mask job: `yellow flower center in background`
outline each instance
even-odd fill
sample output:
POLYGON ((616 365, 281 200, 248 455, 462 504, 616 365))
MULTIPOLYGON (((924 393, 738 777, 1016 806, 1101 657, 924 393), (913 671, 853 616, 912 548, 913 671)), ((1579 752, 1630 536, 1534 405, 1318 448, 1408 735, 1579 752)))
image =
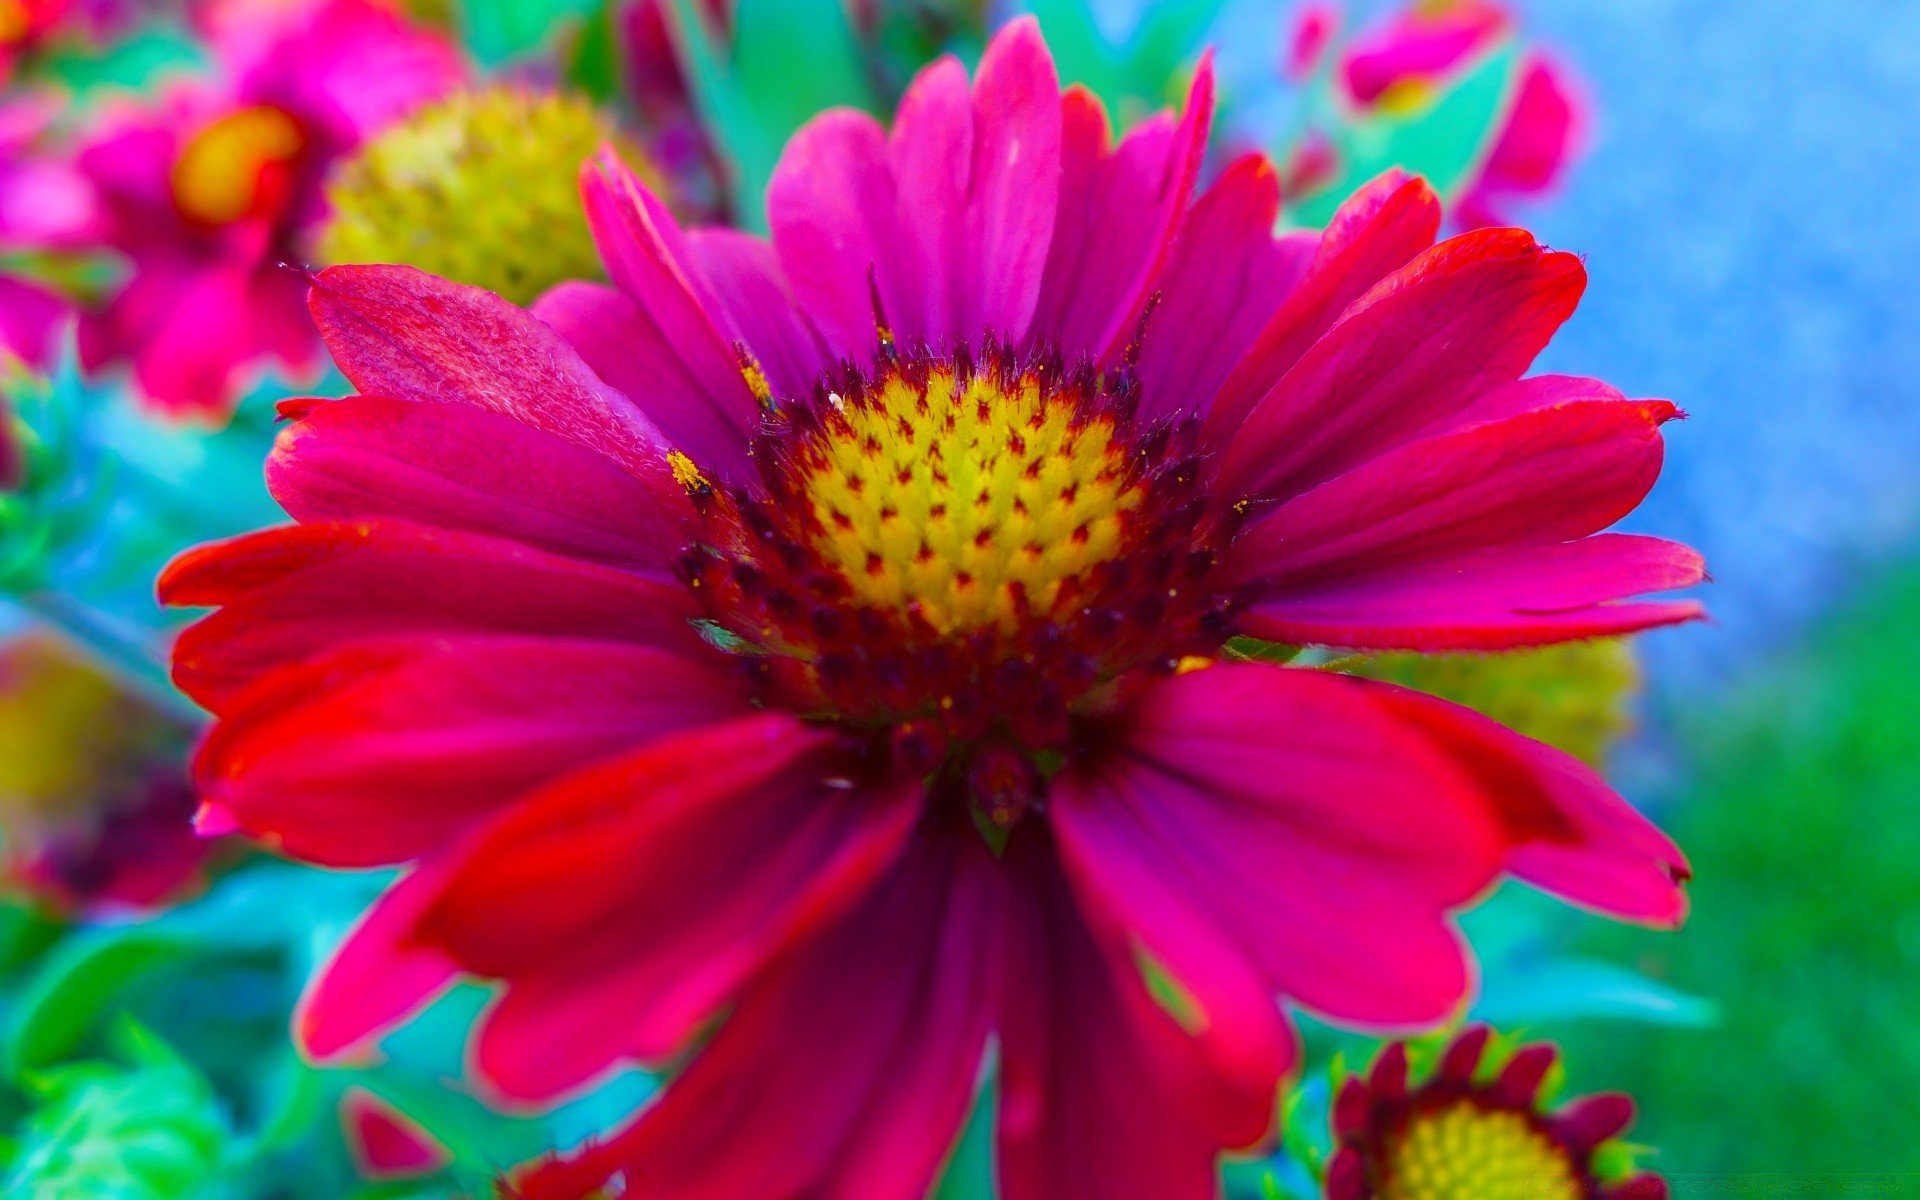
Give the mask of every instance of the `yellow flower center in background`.
POLYGON ((172 181, 175 202, 184 216, 210 224, 224 224, 273 206, 281 198, 271 194, 275 184, 268 176, 273 168, 290 166, 305 147, 305 135, 290 115, 270 105, 237 109, 206 126, 188 143, 173 166, 172 181))
POLYGON ((1141 503, 1142 489, 1130 483, 1110 415, 1085 415, 1075 393, 1054 391, 1029 373, 1009 379, 985 370, 964 380, 948 367, 927 371, 924 385, 892 372, 857 403, 834 398, 802 469, 803 489, 819 527, 816 549, 849 583, 856 599, 873 607, 915 613, 941 635, 986 629, 1017 630, 1023 612, 1049 613, 1067 581, 1116 556, 1123 548, 1124 516, 1141 503))
POLYGON ((338 166, 327 184, 330 216, 318 239, 317 255, 325 263, 401 263, 491 291, 524 306, 561 281, 604 277, 579 197, 579 165, 611 142, 642 178, 657 188, 661 180, 637 148, 623 140, 612 118, 583 96, 508 84, 457 93, 425 107, 379 134, 338 166))
POLYGON ((1387 1144, 1379 1193, 1383 1200, 1580 1200, 1584 1193, 1563 1149, 1519 1112, 1485 1109, 1464 1099, 1441 1109, 1416 1113, 1402 1131, 1387 1144))

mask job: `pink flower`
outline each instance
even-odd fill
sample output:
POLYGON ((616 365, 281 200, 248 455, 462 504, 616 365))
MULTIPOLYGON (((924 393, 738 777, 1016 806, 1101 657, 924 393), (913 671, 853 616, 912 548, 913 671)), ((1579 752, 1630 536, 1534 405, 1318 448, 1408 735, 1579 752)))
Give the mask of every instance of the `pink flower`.
MULTIPOLYGON (((1505 6, 1492 0, 1418 0, 1362 33, 1341 57, 1339 75, 1348 98, 1362 112, 1411 104, 1450 84, 1500 44, 1516 37, 1515 21, 1505 6)), ((1511 200, 1541 196, 1553 190, 1576 154, 1584 119, 1571 74, 1542 52, 1530 49, 1521 54, 1516 85, 1486 156, 1455 203, 1454 218, 1459 227, 1471 229, 1504 224, 1503 209, 1511 200)), ((1325 24, 1309 9, 1295 32, 1296 59, 1301 41, 1325 24)), ((1325 46, 1327 39, 1322 31, 1314 45, 1325 46)))
POLYGON ((303 1003, 298 1036, 323 1058, 363 1045, 467 972, 505 985, 475 1034, 475 1068, 501 1099, 545 1103, 628 1061, 690 1063, 634 1124, 564 1165, 572 1190, 624 1174, 627 1196, 923 1196, 973 1102, 990 1041, 996 1047, 1000 1176, 1009 1198, 1209 1196, 1217 1152, 1265 1137, 1294 1043, 1276 998, 1365 1027, 1427 1026, 1455 1011, 1473 972, 1450 916, 1508 874, 1607 913, 1667 925, 1683 916, 1681 854, 1584 765, 1453 705, 1379 683, 1234 659, 1229 637, 1429 649, 1521 645, 1628 631, 1697 617, 1697 604, 1630 598, 1699 581, 1699 557, 1657 538, 1598 533, 1634 507, 1658 475, 1669 406, 1573 376, 1522 377, 1581 294, 1581 263, 1508 229, 1433 243, 1441 215, 1424 183, 1389 176, 1357 195, 1324 234, 1272 237, 1279 191, 1268 163, 1244 159, 1189 203, 1210 122, 1212 71, 1202 65, 1183 115, 1153 119, 1114 146, 1097 100, 1060 86, 1035 24, 1016 21, 991 42, 974 82, 950 59, 916 79, 891 130, 854 111, 826 113, 796 135, 770 187, 771 245, 731 230, 686 230, 613 158, 588 167, 584 199, 614 285, 563 284, 528 315, 491 295, 398 267, 335 267, 317 277, 312 309, 357 397, 291 403, 268 481, 297 523, 188 553, 161 580, 169 603, 219 607, 178 641, 174 677, 218 719, 197 760, 205 829, 240 829, 299 858, 344 867, 416 864, 362 922, 303 1003))
POLYGON ((178 85, 159 102, 108 112, 79 154, 78 165, 93 187, 104 216, 100 244, 126 258, 132 271, 124 285, 81 325, 81 357, 89 370, 128 361, 141 388, 157 405, 176 410, 224 411, 255 367, 270 359, 298 375, 316 366, 318 343, 302 302, 305 282, 283 265, 302 263, 307 236, 323 213, 322 181, 329 164, 386 124, 459 83, 463 72, 453 47, 440 36, 414 27, 374 0, 308 0, 298 4, 231 3, 213 8, 208 24, 219 77, 178 85))

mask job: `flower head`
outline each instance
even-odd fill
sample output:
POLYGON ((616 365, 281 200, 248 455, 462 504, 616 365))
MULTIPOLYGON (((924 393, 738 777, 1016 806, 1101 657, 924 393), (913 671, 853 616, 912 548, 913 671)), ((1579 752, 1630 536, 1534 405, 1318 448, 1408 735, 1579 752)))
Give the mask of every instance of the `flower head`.
MULTIPOLYGON (((522 305, 565 280, 602 278, 604 274, 580 207, 574 174, 580 164, 618 136, 612 120, 582 96, 501 85, 462 92, 427 106, 370 141, 339 166, 326 192, 332 211, 318 240, 318 257, 328 263, 378 262, 411 264, 449 279, 480 286, 522 305)), ((622 157, 639 162, 638 153, 629 149, 622 157)))
POLYGON ((1422 1080, 1410 1079, 1408 1045, 1396 1041, 1384 1049, 1367 1075, 1348 1076, 1337 1098, 1333 1117, 1338 1149, 1327 1170, 1326 1200, 1667 1200, 1668 1188, 1659 1176, 1633 1171, 1631 1150, 1614 1140, 1632 1123, 1632 1100, 1618 1094, 1592 1095, 1549 1110, 1542 1102, 1544 1086, 1558 1065, 1557 1049, 1546 1043, 1489 1053, 1491 1036, 1486 1027, 1473 1027, 1451 1041, 1422 1080))
POLYGON ((197 837, 191 823, 196 802, 183 770, 186 737, 60 643, 45 635, 20 635, 0 645, 0 839, 6 845, 8 882, 62 908, 91 913, 147 909, 177 898, 198 882, 214 845, 197 837))
POLYGON ((144 393, 166 409, 222 411, 252 370, 270 359, 295 372, 312 368, 319 347, 302 303, 304 282, 283 264, 304 262, 315 222, 325 213, 321 186, 330 163, 417 105, 454 87, 464 72, 449 41, 411 26, 377 0, 317 0, 265 4, 240 1, 210 6, 208 29, 216 64, 216 77, 179 84, 150 107, 118 107, 103 114, 76 160, 103 214, 96 244, 125 258, 131 269, 126 282, 80 325, 82 360, 89 370, 127 361, 144 393))
POLYGON ((1216 1152, 1262 1138, 1294 1048, 1276 996, 1350 1023, 1409 1027, 1444 1020, 1469 988, 1470 966, 1449 917, 1507 873, 1619 916, 1671 924, 1684 912, 1680 853, 1585 766, 1462 708, 1382 683, 1231 659, 1230 638, 1430 650, 1545 644, 1690 619, 1697 604, 1630 598, 1699 581, 1699 557, 1659 539, 1597 533, 1635 505, 1657 475, 1666 402, 1630 400, 1594 379, 1521 376, 1579 297, 1581 265, 1509 229, 1433 243, 1440 217, 1430 188, 1394 175, 1359 194, 1325 233, 1274 238, 1275 172, 1250 158, 1190 202, 1209 123, 1211 70, 1203 64, 1185 108, 1113 142, 1097 100, 1059 85, 1035 24, 1017 21, 993 40, 973 81, 950 59, 915 80, 890 131, 862 113, 829 112, 796 135, 770 187, 771 244, 728 230, 688 230, 617 160, 588 166, 585 207, 613 284, 566 283, 527 312, 407 267, 334 267, 317 276, 311 305, 356 398, 291 403, 268 481, 297 523, 188 553, 162 579, 170 602, 219 607, 177 642, 175 679, 219 718, 198 759, 206 828, 236 828, 325 864, 417 864, 373 909, 304 1002, 299 1031, 323 1057, 373 1038, 467 971, 505 981, 475 1037, 476 1070, 502 1096, 536 1102, 568 1093, 625 1060, 690 1063, 634 1123, 564 1167, 591 1186, 623 1175, 630 1194, 922 1196, 971 1105, 990 1037, 998 1048, 1000 1173, 1009 1197, 1210 1195, 1216 1152))

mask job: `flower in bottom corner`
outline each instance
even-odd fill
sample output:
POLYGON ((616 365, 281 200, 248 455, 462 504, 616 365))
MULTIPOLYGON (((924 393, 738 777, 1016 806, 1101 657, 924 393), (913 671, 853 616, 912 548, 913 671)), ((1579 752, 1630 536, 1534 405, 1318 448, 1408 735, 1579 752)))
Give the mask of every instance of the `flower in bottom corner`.
POLYGON ((188 552, 161 579, 167 602, 216 608, 177 640, 174 678, 217 719, 196 760, 206 829, 237 829, 294 857, 343 868, 411 864, 351 935, 302 1003, 297 1034, 321 1058, 361 1048, 465 975, 501 982, 473 1037, 473 1070, 501 1102, 551 1103, 630 1061, 679 1070, 629 1125, 522 1182, 537 1195, 558 1170, 583 1192, 618 1178, 626 1196, 924 1196, 975 1102, 992 1048, 1000 1185, 1009 1198, 1211 1196, 1219 1152, 1262 1140, 1297 1052, 1280 1000, 1365 1028, 1430 1027, 1458 1009, 1473 973, 1452 917, 1508 875, 1617 917, 1670 926, 1685 912, 1681 853, 1585 765, 1461 707, 1385 683, 1235 658, 1235 638, 1370 649, 1489 649, 1618 634, 1697 618, 1694 601, 1635 598, 1699 582, 1699 556, 1659 538, 1601 532, 1635 506, 1658 476, 1669 406, 1582 377, 1525 375, 1583 290, 1580 261, 1506 229, 1436 241, 1440 206, 1425 183, 1391 174, 1357 195, 1325 232, 1275 238, 1276 173, 1250 157, 1192 197, 1209 125, 1212 73, 1203 64, 1182 114, 1151 119, 1115 143, 1091 94, 1061 87, 1036 24, 1016 21, 990 43, 974 79, 949 59, 918 76, 890 129, 856 111, 826 113, 796 135, 770 185, 771 239, 683 226, 617 159, 588 165, 583 199, 611 284, 563 284, 532 310, 399 266, 332 267, 315 278, 313 313, 357 396, 290 402, 267 477, 295 523, 188 552))
POLYGON ((1632 1148, 1616 1140, 1632 1123, 1635 1108, 1628 1097, 1612 1093, 1584 1097, 1550 1109, 1541 1097, 1558 1065, 1558 1049, 1545 1043, 1492 1051, 1490 1030, 1474 1026, 1450 1041, 1421 1078, 1414 1079, 1406 1043, 1388 1044, 1365 1075, 1348 1076, 1336 1098, 1333 1119, 1337 1149, 1327 1168, 1326 1200, 1667 1200, 1669 1189, 1662 1177, 1634 1169, 1632 1148))

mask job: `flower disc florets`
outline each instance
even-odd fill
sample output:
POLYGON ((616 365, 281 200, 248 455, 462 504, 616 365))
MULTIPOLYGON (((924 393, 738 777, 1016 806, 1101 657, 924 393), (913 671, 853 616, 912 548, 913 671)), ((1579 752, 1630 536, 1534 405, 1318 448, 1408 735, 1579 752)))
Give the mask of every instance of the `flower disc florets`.
POLYGON ((684 559, 685 577, 704 602, 718 637, 765 657, 768 676, 788 704, 860 727, 901 731, 904 751, 933 764, 988 741, 1035 751, 1059 748, 1073 720, 1111 707, 1139 679, 1171 673, 1185 656, 1218 650, 1234 606, 1204 586, 1228 529, 1207 498, 1190 424, 1137 421, 1131 371, 1063 365, 1056 354, 1011 352, 989 341, 980 353, 883 352, 869 371, 843 362, 803 401, 769 399, 754 450, 760 486, 716 492, 688 460, 679 466, 706 520, 705 540, 684 559))
POLYGON ((1389 1044, 1367 1074, 1347 1077, 1334 1107, 1334 1132, 1341 1146, 1328 1167, 1327 1200, 1664 1200, 1668 1190, 1660 1176, 1635 1171, 1631 1149, 1616 1140, 1633 1120, 1632 1102, 1619 1094, 1592 1095, 1551 1110, 1542 1100, 1558 1067, 1557 1048, 1545 1043, 1516 1048, 1496 1044, 1489 1029, 1475 1026, 1438 1051, 1430 1069, 1414 1077, 1408 1043, 1389 1044))

